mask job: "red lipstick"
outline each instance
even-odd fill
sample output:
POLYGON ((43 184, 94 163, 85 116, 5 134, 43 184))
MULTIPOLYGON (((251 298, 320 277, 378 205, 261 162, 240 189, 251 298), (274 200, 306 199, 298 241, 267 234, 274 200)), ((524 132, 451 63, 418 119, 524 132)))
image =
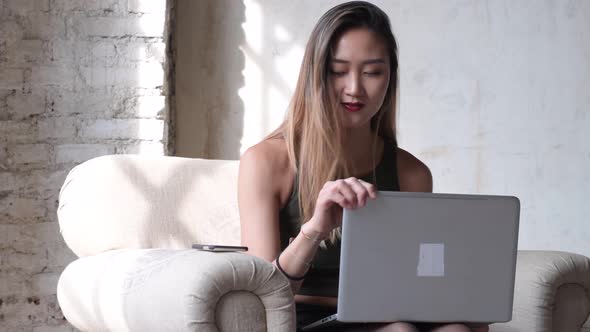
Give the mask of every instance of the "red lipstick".
POLYGON ((357 112, 361 110, 365 105, 364 103, 356 102, 353 102, 349 103, 342 103, 342 104, 347 111, 352 112, 357 112))

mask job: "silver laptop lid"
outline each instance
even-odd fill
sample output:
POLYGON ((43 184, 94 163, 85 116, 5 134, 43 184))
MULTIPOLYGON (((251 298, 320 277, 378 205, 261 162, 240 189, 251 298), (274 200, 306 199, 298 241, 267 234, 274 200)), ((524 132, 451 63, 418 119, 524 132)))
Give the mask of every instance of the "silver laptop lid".
POLYGON ((338 320, 346 322, 381 322, 404 321, 460 322, 502 322, 511 320, 512 311, 517 248, 520 204, 516 197, 498 196, 387 192, 380 192, 377 199, 369 201, 365 208, 344 211, 343 219, 338 308, 338 320))

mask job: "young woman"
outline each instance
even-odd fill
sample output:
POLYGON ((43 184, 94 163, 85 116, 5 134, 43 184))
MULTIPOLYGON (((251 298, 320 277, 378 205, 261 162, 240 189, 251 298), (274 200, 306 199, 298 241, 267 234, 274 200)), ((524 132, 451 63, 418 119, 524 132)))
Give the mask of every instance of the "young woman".
MULTIPOLYGON (((368 200, 376 198, 377 190, 432 192, 432 178, 428 167, 411 154, 397 146, 395 131, 395 110, 398 81, 397 45, 386 13, 370 3, 355 1, 336 6, 322 16, 313 31, 307 45, 296 88, 285 122, 270 136, 244 153, 241 159, 238 190, 242 244, 249 247, 249 253, 274 263, 291 282, 296 301, 298 326, 303 326, 336 311, 340 246, 339 242, 342 208, 352 209, 363 208, 368 200)), ((472 331, 465 324, 413 324, 405 322, 393 322, 389 324, 366 324, 346 327, 355 331, 472 331)), ((475 331, 488 331, 486 326, 475 331)))

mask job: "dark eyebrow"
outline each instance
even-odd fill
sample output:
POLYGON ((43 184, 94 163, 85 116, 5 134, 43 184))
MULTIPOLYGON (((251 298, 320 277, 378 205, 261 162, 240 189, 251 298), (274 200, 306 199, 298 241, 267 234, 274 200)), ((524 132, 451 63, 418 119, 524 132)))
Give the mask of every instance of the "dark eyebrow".
MULTIPOLYGON (((385 64, 385 62, 384 60, 380 58, 375 58, 377 59, 371 59, 363 61, 362 64, 385 64)), ((331 62, 338 63, 348 64, 349 62, 349 61, 341 59, 336 58, 332 58, 331 62)))

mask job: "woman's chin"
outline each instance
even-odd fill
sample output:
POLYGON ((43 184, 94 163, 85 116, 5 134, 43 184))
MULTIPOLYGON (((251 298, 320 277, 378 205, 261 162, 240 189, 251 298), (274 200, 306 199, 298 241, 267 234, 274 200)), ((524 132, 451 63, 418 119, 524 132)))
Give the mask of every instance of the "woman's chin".
POLYGON ((357 129, 370 128, 370 124, 371 118, 378 112, 372 112, 368 109, 365 108, 361 110, 356 112, 345 111, 342 118, 342 124, 345 129, 357 129))

